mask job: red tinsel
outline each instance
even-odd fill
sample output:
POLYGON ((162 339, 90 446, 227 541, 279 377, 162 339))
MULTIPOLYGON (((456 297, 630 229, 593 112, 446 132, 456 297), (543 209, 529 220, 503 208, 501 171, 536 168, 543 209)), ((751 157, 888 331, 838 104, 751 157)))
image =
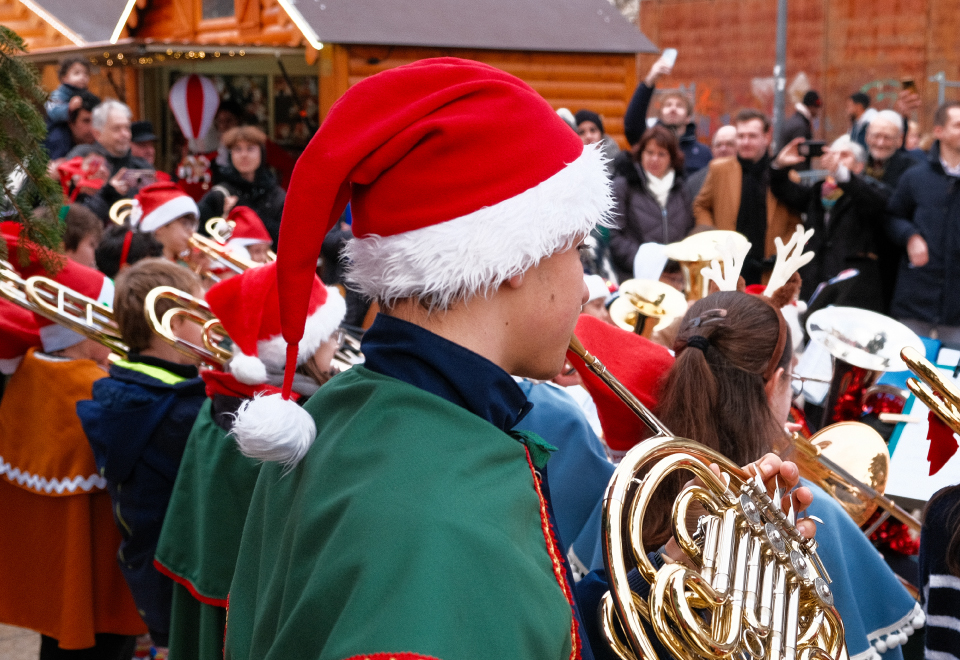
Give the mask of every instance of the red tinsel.
MULTIPOLYGON (((920 543, 919 537, 905 524, 893 518, 887 518, 869 538, 878 549, 888 548, 900 554, 914 556, 918 554, 920 543)), ((868 522, 872 523, 878 516, 882 514, 882 510, 878 509, 868 522)))

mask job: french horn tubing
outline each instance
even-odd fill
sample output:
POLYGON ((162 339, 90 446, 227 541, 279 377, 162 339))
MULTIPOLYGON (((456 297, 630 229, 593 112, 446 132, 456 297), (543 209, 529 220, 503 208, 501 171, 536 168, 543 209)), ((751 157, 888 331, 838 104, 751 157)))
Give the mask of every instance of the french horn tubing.
MULTIPOLYGON (((212 237, 218 244, 225 245, 231 237, 236 224, 235 222, 222 217, 213 217, 208 219, 204 226, 208 235, 212 237)), ((267 261, 272 262, 276 260, 276 253, 271 250, 267 250, 267 261)))
POLYGON ((796 528, 794 511, 783 512, 778 488, 771 498, 759 475, 752 476, 714 450, 674 435, 593 356, 573 337, 570 348, 656 435, 632 448, 618 466, 605 493, 602 519, 604 560, 611 587, 602 602, 601 624, 612 650, 623 660, 653 660, 658 657, 645 623, 649 624, 656 638, 674 658, 685 660, 748 658, 755 660, 837 660, 844 651, 843 625, 833 603, 830 578, 819 557, 815 539, 804 539, 796 528), (674 561, 657 570, 644 551, 643 520, 651 496, 666 476, 677 470, 687 470, 698 476, 700 483, 684 488, 674 503, 672 520, 676 541, 695 569, 674 561), (631 590, 628 575, 634 568, 650 586, 649 596, 645 601, 631 590), (706 509, 693 536, 685 526, 686 511, 696 503, 706 509), (710 463, 717 464, 729 482, 710 471, 710 463))
POLYGON ((24 280, 9 263, 0 260, 0 297, 106 346, 122 358, 129 354, 129 349, 122 339, 111 309, 49 278, 36 276, 24 280))

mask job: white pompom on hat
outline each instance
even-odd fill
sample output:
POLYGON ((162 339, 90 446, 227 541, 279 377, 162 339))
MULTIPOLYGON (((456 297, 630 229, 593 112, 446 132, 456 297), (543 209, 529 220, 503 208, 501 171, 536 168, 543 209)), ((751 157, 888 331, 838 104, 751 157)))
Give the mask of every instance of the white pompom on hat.
POLYGON ((351 201, 354 239, 345 246, 350 284, 385 307, 402 298, 415 298, 437 310, 488 292, 589 233, 594 226, 607 221, 613 202, 603 154, 593 144, 588 148, 537 92, 518 78, 486 64, 453 58, 426 59, 380 73, 352 86, 334 106, 296 164, 285 202, 279 241, 278 262, 281 326, 287 345, 283 396, 288 398, 309 308, 310 290, 323 239, 351 201), (503 117, 510 117, 511 131, 503 130, 503 117))

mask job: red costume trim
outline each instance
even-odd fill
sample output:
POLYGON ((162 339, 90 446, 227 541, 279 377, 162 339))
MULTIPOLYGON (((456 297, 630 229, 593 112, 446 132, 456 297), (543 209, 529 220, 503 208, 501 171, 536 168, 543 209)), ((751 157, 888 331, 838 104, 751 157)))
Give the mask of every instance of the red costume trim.
MULTIPOLYGON (((215 393, 245 399, 251 399, 257 394, 271 394, 280 393, 280 389, 268 384, 248 385, 240 382, 231 374, 224 372, 212 370, 202 370, 201 376, 205 384, 207 397, 212 398, 215 393)), ((301 396, 294 392, 290 397, 296 402, 301 396)))
POLYGON ((553 529, 551 525, 546 501, 543 496, 540 485, 541 478, 535 468, 531 459, 529 448, 525 448, 527 461, 530 468, 536 493, 539 501, 541 522, 546 544, 547 551, 550 556, 554 574, 571 608, 571 660, 577 660, 581 659, 580 639, 577 628, 577 619, 573 610, 575 606, 572 592, 567 582, 562 554, 553 529))
POLYGON ((438 660, 437 658, 420 654, 407 652, 397 653, 385 653, 381 652, 379 653, 358 655, 345 659, 348 660, 438 660))
POLYGON ((227 608, 229 599, 216 599, 208 597, 202 595, 190 581, 180 576, 162 564, 155 558, 153 562, 155 568, 162 574, 170 578, 187 589, 194 598, 202 603, 216 607, 227 608))

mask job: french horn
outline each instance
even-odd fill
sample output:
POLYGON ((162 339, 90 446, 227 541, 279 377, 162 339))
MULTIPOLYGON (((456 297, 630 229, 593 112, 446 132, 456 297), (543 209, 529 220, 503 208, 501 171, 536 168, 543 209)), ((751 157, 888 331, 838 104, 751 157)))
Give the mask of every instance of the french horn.
POLYGON ((604 497, 602 522, 604 558, 611 589, 602 600, 601 625, 611 648, 621 660, 653 659, 658 658, 650 632, 673 657, 683 660, 750 658, 757 660, 838 660, 845 651, 843 625, 834 606, 829 576, 819 557, 815 539, 805 539, 796 528, 794 510, 782 511, 779 487, 771 497, 759 475, 751 475, 715 451, 688 440, 677 438, 573 337, 570 348, 656 435, 629 450, 615 471, 604 497), (692 472, 700 481, 682 490, 673 507, 674 536, 693 569, 684 563, 670 562, 657 570, 644 550, 643 518, 651 496, 665 477, 678 469, 692 472), (706 510, 694 535, 687 530, 685 522, 687 510, 696 503, 706 510), (631 590, 630 574, 634 569, 650 588, 646 601, 631 590), (719 466, 723 479, 710 470, 710 463, 719 466))

